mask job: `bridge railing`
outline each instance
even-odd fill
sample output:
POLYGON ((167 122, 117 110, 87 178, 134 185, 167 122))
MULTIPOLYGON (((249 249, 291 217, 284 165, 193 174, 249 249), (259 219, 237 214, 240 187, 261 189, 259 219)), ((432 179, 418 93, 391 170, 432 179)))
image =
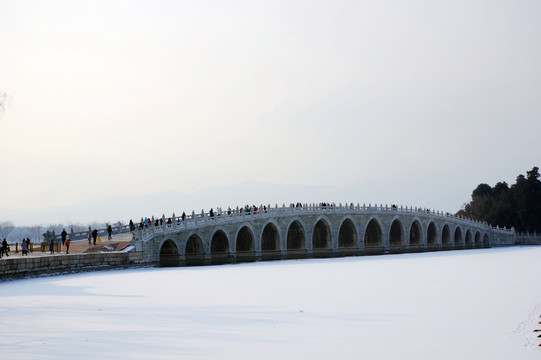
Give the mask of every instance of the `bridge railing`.
POLYGON ((370 204, 366 205, 342 204, 331 204, 294 204, 270 207, 270 205, 257 207, 229 209, 225 211, 219 207, 216 211, 195 213, 193 210, 191 214, 181 216, 177 216, 173 213, 171 217, 153 218, 150 219, 151 225, 144 221, 137 225, 140 231, 140 235, 143 240, 148 240, 156 233, 160 232, 184 229, 194 229, 204 224, 212 223, 217 224, 222 224, 242 221, 255 218, 268 218, 284 216, 291 216, 305 214, 323 214, 328 213, 361 214, 379 212, 412 213, 416 213, 438 218, 449 218, 462 223, 473 224, 487 227, 493 230, 510 234, 514 233, 514 229, 508 229, 490 226, 488 223, 455 215, 447 212, 437 211, 426 208, 390 205, 374 205, 370 204))
MULTIPOLYGON (((88 235, 94 230, 89 228, 89 230, 73 232, 68 233, 68 237, 73 241, 87 239, 88 235)), ((112 234, 115 235, 121 234, 125 234, 130 232, 130 225, 121 225, 119 226, 112 226, 112 234)), ((108 236, 107 227, 102 229, 96 229, 98 233, 98 236, 103 237, 108 236)), ((55 241, 61 241, 61 234, 55 234, 55 241)))

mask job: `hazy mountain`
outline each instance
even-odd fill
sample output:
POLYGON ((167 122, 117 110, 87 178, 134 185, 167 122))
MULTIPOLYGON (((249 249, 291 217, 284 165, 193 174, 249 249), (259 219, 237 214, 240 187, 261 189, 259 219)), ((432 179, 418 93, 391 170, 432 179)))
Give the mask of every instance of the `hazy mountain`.
POLYGON ((164 214, 169 217, 174 211, 178 216, 184 211, 188 213, 219 207, 223 208, 250 205, 280 205, 300 202, 305 203, 333 202, 338 203, 383 203, 413 206, 436 207, 433 203, 434 196, 427 198, 426 190, 419 186, 405 188, 386 182, 373 182, 344 187, 273 184, 256 181, 250 181, 239 184, 218 186, 204 189, 189 194, 179 191, 169 191, 146 195, 125 195, 95 199, 66 207, 54 207, 38 211, 14 210, 0 209, 0 219, 14 221, 16 225, 88 223, 97 222, 112 222, 121 221, 126 224, 130 219, 138 220, 142 217, 160 216, 164 214))

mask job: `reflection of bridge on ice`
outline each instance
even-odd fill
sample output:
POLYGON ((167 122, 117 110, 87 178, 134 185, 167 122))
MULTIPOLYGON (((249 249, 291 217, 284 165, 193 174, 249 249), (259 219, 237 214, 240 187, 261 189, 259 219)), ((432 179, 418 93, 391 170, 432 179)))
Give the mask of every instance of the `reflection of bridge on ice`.
POLYGON ((440 212, 412 208, 355 205, 335 206, 305 205, 301 207, 276 207, 256 212, 241 212, 235 211, 210 217, 208 213, 192 214, 184 220, 173 215, 171 223, 163 220, 163 225, 153 226, 135 231, 134 242, 137 251, 142 251, 145 260, 167 266, 219 264, 250 261, 396 253, 481 248, 485 247, 513 245, 515 240, 515 231, 494 227, 487 224, 440 212))

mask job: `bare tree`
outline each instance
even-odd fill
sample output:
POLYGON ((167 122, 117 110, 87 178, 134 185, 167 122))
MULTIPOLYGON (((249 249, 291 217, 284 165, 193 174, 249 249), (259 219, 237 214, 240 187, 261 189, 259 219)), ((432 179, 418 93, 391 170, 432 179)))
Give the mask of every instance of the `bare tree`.
POLYGON ((4 221, 0 222, 0 236, 2 239, 6 239, 10 233, 14 230, 15 226, 13 222, 11 221, 4 221))
POLYGON ((29 233, 29 235, 33 243, 41 243, 43 240, 43 236, 44 228, 43 230, 42 226, 36 225, 34 226, 30 226, 28 231, 29 233))
POLYGON ((0 90, 0 116, 2 115, 5 110, 6 105, 12 101, 12 97, 7 94, 7 92, 3 91, 0 90))
POLYGON ((68 222, 67 226, 68 232, 71 232, 72 229, 75 232, 79 232, 86 231, 88 228, 88 226, 81 223, 78 223, 68 222))

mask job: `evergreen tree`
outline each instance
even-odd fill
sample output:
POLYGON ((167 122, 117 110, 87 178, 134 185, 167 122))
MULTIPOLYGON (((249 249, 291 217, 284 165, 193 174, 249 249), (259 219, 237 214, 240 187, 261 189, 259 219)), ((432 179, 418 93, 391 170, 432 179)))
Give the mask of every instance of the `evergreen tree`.
POLYGON ((472 201, 464 205, 464 209, 458 212, 458 214, 487 222, 494 225, 509 227, 513 227, 518 231, 541 232, 541 184, 539 171, 539 167, 533 167, 532 170, 527 172, 526 176, 522 175, 517 176, 516 183, 511 186, 504 182, 499 182, 493 187, 483 183, 477 186, 472 193, 472 201))

